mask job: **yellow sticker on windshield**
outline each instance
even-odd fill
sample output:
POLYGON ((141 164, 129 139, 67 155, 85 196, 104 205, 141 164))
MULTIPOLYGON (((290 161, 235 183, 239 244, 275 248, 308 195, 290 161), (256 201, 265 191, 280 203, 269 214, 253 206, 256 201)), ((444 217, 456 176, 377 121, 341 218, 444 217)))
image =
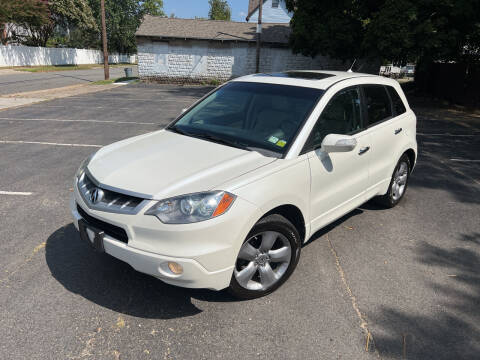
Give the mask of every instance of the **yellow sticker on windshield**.
POLYGON ((280 147, 284 147, 285 146, 287 142, 283 140, 280 140, 275 144, 280 147))

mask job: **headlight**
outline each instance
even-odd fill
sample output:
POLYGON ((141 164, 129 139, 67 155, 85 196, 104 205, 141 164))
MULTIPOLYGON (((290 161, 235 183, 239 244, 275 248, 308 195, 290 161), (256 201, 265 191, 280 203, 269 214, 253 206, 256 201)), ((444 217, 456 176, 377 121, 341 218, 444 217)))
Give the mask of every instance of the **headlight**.
POLYGON ((186 195, 176 197, 162 200, 157 203, 144 214, 149 215, 155 215, 161 222, 168 224, 183 224, 199 222, 213 218, 223 214, 228 210, 233 203, 236 197, 234 195, 224 191, 215 191, 211 192, 205 192, 186 195))
POLYGON ((82 162, 76 173, 75 177, 78 178, 80 178, 85 171, 89 163, 95 154, 97 152, 93 153, 85 159, 82 162))

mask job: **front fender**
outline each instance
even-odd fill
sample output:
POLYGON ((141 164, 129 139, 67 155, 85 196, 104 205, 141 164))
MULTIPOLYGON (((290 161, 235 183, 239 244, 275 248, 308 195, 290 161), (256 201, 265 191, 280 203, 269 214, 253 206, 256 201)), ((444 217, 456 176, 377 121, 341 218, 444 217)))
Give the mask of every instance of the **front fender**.
POLYGON ((278 160, 269 167, 268 165, 260 172, 254 176, 249 176, 248 179, 237 179, 237 183, 228 190, 257 206, 260 210, 261 214, 257 221, 264 215, 275 208, 284 205, 292 205, 298 208, 302 214, 306 225, 306 237, 308 238, 310 230, 310 208, 309 204, 310 188, 310 170, 307 157, 303 156, 294 160, 278 160))

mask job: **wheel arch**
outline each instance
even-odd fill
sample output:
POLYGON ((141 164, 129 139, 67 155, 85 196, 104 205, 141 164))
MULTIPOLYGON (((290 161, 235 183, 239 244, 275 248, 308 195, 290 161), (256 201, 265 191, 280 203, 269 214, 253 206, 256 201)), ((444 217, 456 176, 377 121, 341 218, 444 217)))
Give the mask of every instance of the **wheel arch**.
POLYGON ((291 222, 295 227, 300 235, 302 244, 304 242, 306 237, 306 233, 305 218, 302 212, 297 206, 290 204, 285 204, 276 207, 270 210, 263 215, 259 220, 260 220, 270 215, 275 214, 281 215, 291 222))
POLYGON ((410 171, 412 171, 415 166, 416 162, 416 153, 414 149, 410 148, 408 149, 401 155, 405 154, 408 156, 410 163, 411 168, 410 171))

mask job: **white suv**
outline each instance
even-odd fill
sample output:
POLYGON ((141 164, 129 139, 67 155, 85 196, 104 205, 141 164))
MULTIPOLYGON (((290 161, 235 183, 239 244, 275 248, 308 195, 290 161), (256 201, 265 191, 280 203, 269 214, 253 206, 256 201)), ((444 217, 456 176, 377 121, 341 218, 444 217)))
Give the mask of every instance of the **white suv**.
POLYGON ((326 71, 295 71, 272 74, 257 74, 235 79, 209 93, 181 115, 165 129, 121 141, 103 148, 83 162, 76 175, 71 211, 82 238, 96 248, 128 263, 137 270, 178 286, 219 290, 227 287, 237 297, 254 298, 272 292, 286 280, 296 267, 302 245, 318 230, 376 196, 387 207, 394 207, 403 198, 416 158, 416 119, 398 83, 394 80, 366 74, 326 71))

